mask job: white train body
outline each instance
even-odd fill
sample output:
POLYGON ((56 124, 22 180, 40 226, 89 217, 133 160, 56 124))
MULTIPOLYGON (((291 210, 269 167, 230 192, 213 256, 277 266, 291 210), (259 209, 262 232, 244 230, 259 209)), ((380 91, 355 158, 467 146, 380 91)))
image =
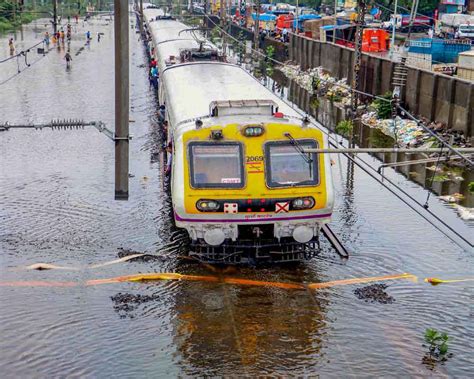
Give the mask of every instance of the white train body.
POLYGON ((282 241, 304 244, 316 240, 322 225, 330 220, 334 201, 333 185, 329 157, 322 154, 301 154, 301 148, 328 146, 327 137, 317 128, 302 121, 301 116, 241 67, 223 62, 198 60, 184 62, 179 59, 185 49, 199 49, 200 45, 185 29, 190 28, 175 20, 156 20, 160 10, 146 9, 145 14, 159 68, 159 103, 166 105, 166 115, 169 125, 168 139, 173 142, 171 193, 176 226, 186 229, 192 240, 214 246, 236 244, 245 239, 282 241))

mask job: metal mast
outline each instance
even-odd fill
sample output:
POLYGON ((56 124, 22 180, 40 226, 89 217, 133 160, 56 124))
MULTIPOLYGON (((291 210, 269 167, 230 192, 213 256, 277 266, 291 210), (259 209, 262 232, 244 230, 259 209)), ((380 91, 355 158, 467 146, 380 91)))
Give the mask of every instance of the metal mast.
POLYGON ((362 51, 362 44, 363 30, 365 22, 366 3, 365 0, 358 0, 358 9, 356 21, 355 47, 354 50, 353 73, 352 84, 351 109, 352 113, 352 117, 355 119, 358 105, 358 95, 357 91, 359 86, 360 76, 359 77, 360 71, 362 51))

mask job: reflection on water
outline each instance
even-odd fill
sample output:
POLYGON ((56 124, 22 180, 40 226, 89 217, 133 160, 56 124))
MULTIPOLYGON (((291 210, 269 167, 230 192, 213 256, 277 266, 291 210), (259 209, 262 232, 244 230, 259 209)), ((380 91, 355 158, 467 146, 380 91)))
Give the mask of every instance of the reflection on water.
MULTIPOLYGON (((407 272, 423 277, 460 278, 472 275, 472 254, 454 244, 343 157, 333 157, 336 201, 332 227, 352 252, 348 261, 341 261, 324 238, 320 257, 293 268, 236 269, 232 272, 215 272, 208 267, 178 261, 182 252, 169 244, 173 237, 180 242, 170 223, 171 207, 161 186, 160 140, 156 128, 156 105, 147 81, 143 53, 136 38, 131 38, 131 127, 131 156, 130 201, 113 201, 114 155, 112 142, 94 130, 64 131, 12 131, 0 133, 0 281, 69 281, 79 284, 74 287, 0 287, 0 371, 5 378, 38 377, 128 377, 223 376, 263 375, 336 377, 427 376, 433 374, 422 365, 424 329, 432 326, 452 336, 450 348, 454 355, 445 366, 435 368, 434 376, 467 377, 471 375, 473 322, 470 306, 472 288, 468 282, 434 287, 423 283, 393 282, 384 290, 397 301, 390 304, 364 302, 353 294, 357 286, 334 287, 315 292, 195 282, 118 283, 84 287, 85 280, 152 272, 176 272, 199 275, 221 275, 258 280, 308 283, 407 272), (89 266, 116 259, 121 249, 159 255, 160 259, 143 259, 93 269, 89 266), (27 271, 19 268, 39 262, 75 267, 79 270, 27 271)), ((2 107, 0 122, 49 121, 55 118, 76 118, 103 121, 113 126, 113 29, 98 20, 86 25, 78 24, 72 43, 74 66, 66 72, 63 52, 51 51, 46 58, 0 88, 2 107), (76 55, 83 46, 85 30, 105 33, 99 45, 96 41, 76 55)), ((473 228, 464 223, 435 199, 430 206, 468 237, 473 228)), ((387 171, 387 175, 417 198, 426 198, 426 193, 400 175, 387 171)), ((24 32, 24 46, 30 46, 45 29, 39 22, 34 33, 29 25, 24 32)), ((0 80, 16 68, 0 69, 0 80)), ((0 46, 7 46, 7 37, 2 37, 0 46)))
POLYGON ((327 301, 317 299, 310 294, 303 292, 291 292, 279 289, 247 288, 193 284, 186 283, 181 286, 177 295, 175 329, 175 342, 181 357, 182 370, 188 375, 198 375, 203 372, 213 375, 238 373, 247 374, 258 372, 263 374, 283 373, 290 367, 295 370, 303 368, 310 369, 316 367, 322 358, 321 345, 325 335, 325 309, 327 301))

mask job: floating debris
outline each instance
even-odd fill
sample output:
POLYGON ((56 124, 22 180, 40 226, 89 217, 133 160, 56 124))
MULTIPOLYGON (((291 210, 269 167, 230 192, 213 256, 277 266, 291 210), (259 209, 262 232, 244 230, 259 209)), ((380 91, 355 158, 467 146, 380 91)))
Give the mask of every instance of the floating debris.
POLYGON ((50 270, 54 269, 71 270, 78 270, 78 268, 70 267, 59 266, 51 264, 45 263, 35 263, 37 264, 33 264, 26 267, 27 270, 50 270))
POLYGON ((120 262, 131 261, 146 262, 158 260, 164 260, 165 257, 151 254, 137 252, 137 251, 130 250, 121 248, 119 248, 119 251, 117 255, 118 255, 119 259, 112 262, 120 262))
POLYGON ((388 295, 385 290, 388 286, 385 284, 374 284, 364 287, 355 289, 354 294, 360 299, 366 302, 370 302, 372 303, 376 302, 384 304, 391 304, 396 300, 392 296, 388 295))
POLYGON ((456 208, 457 211, 461 219, 465 220, 466 221, 474 221, 474 208, 470 208, 464 207, 458 204, 453 204, 453 207, 456 208))
POLYGON ((454 194, 442 196, 439 196, 439 199, 445 202, 450 203, 456 203, 464 199, 465 197, 465 196, 459 193, 454 193, 454 194))
POLYGON ((115 311, 119 313, 121 318, 129 317, 134 319, 134 315, 130 313, 132 312, 140 305, 151 301, 155 301, 159 299, 159 295, 147 295, 123 293, 118 293, 117 295, 111 296, 111 300, 115 303, 113 307, 115 311))

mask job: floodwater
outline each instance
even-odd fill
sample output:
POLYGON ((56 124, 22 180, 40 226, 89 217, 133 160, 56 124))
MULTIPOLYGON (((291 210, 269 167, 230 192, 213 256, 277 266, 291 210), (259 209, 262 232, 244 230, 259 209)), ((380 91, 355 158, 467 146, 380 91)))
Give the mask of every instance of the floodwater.
MULTIPOLYGON (((0 286, 0 370, 2 378, 55 377, 91 377, 250 376, 261 374, 288 376, 355 377, 470 377, 473 369, 473 281, 433 286, 423 282, 423 277, 464 278, 473 276, 473 251, 451 241, 357 167, 352 170, 345 159, 335 157, 334 174, 337 200, 332 227, 352 253, 349 259, 343 262, 325 240, 320 257, 293 268, 239 268, 220 275, 259 280, 307 283, 408 272, 421 278, 417 284, 407 280, 387 282, 386 294, 394 300, 386 303, 366 302, 353 292, 367 284, 340 286, 314 291, 196 282, 117 283, 94 286, 82 285, 86 280, 138 273, 160 272, 217 275, 207 267, 177 263, 176 254, 168 254, 163 247, 170 240, 169 204, 160 184, 162 168, 159 163, 154 98, 148 86, 143 50, 131 29, 131 123, 130 201, 113 200, 114 147, 111 141, 94 129, 59 131, 11 130, 0 134, 0 283, 26 281, 73 282, 74 287, 0 286), (430 368, 421 362, 428 348, 422 345, 425 328, 435 328, 450 335, 449 351, 453 354, 446 362, 430 368), (89 266, 117 259, 120 248, 157 255, 159 259, 121 263, 93 269, 89 266), (73 270, 29 271, 23 267, 40 262, 77 268, 73 270)), ((53 50, 15 78, 0 86, 0 122, 45 122, 59 118, 80 118, 86 121, 99 120, 113 128, 113 29, 106 21, 95 20, 86 26, 79 25, 71 45, 74 66, 66 72, 62 51, 53 50), (85 29, 90 29, 94 38, 89 47, 84 47, 85 29), (97 44, 96 32, 105 33, 97 44)), ((429 207, 472 242, 474 227, 458 218, 455 211, 432 196, 429 207)), ((427 197, 425 190, 388 169, 385 174, 422 202, 427 197)), ((30 46, 42 37, 29 26, 25 31, 25 46, 30 46)), ((0 64, 0 82, 16 71, 16 62, 12 69, 0 64)), ((7 55, 7 36, 0 38, 1 56, 7 55)), ((373 158, 362 156, 367 161, 376 164, 373 158)), ((38 23, 38 33, 45 29, 38 23)))

